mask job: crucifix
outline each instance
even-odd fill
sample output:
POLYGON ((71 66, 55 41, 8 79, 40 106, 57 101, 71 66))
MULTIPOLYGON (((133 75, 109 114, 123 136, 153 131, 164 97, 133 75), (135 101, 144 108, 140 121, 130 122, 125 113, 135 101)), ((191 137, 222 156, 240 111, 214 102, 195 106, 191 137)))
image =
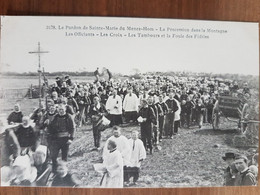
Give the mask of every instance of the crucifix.
POLYGON ((38 54, 38 65, 39 81, 39 107, 41 107, 41 95, 42 97, 41 88, 41 60, 40 62, 41 58, 41 54, 46 53, 50 53, 47 51, 42 51, 40 46, 40 42, 38 42, 38 50, 36 51, 29 52, 29 54, 38 54))

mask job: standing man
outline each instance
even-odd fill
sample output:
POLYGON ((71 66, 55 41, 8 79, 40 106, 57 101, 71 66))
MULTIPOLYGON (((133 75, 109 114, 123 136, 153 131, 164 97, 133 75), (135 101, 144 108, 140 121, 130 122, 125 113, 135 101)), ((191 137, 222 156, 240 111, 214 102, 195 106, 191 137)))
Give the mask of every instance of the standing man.
POLYGON ((86 104, 88 103, 87 100, 84 95, 84 91, 79 91, 76 100, 78 107, 78 111, 79 111, 77 116, 76 116, 78 128, 79 127, 83 126, 82 125, 83 123, 84 125, 86 121, 85 120, 86 116, 85 118, 85 112, 86 104))
POLYGON ((164 132, 165 122, 165 117, 168 112, 168 108, 167 104, 163 101, 163 96, 161 93, 159 96, 159 102, 156 104, 159 104, 161 106, 162 110, 162 114, 160 115, 159 116, 159 141, 163 140, 162 139, 162 136, 166 133, 164 132))
POLYGON ((79 106, 77 102, 73 96, 73 94, 74 96, 73 91, 69 91, 67 99, 67 104, 73 108, 74 113, 77 113, 79 110, 79 106))
POLYGON ((107 101, 106 104, 106 108, 108 113, 109 113, 111 121, 110 126, 118 125, 122 124, 122 100, 120 96, 118 95, 117 94, 117 90, 113 88, 112 95, 109 96, 107 101))
POLYGON ((64 104, 60 104, 58 108, 58 114, 54 116, 54 118, 52 121, 49 126, 50 146, 50 151, 53 164, 53 168, 54 172, 56 172, 57 164, 57 159, 60 149, 62 154, 62 159, 63 161, 67 161, 69 146, 71 144, 74 137, 75 126, 74 121, 71 115, 67 113, 66 112, 66 107, 64 104))
POLYGON ((9 125, 11 124, 18 123, 22 123, 23 114, 22 113, 20 109, 20 105, 19 104, 15 104, 14 107, 14 111, 8 116, 7 120, 9 125))
POLYGON ((224 174, 224 186, 234 186, 235 184, 235 174, 239 171, 235 170, 235 171, 233 170, 237 168, 234 167, 235 154, 230 152, 224 154, 226 155, 221 158, 227 163, 228 167, 225 169, 224 174))
POLYGON ((203 115, 205 111, 205 106, 202 101, 202 99, 198 99, 198 102, 195 107, 196 118, 199 128, 201 128, 203 124, 203 115))
POLYGON ((162 116, 163 114, 163 112, 161 106, 159 104, 155 104, 154 98, 153 96, 149 96, 147 100, 148 100, 148 106, 151 107, 154 111, 155 115, 155 119, 156 119, 154 124, 153 125, 153 139, 155 140, 153 140, 156 146, 159 144, 159 137, 158 124, 159 116, 162 116))
POLYGON ((137 118, 137 113, 139 104, 139 100, 136 95, 136 94, 133 93, 133 89, 134 88, 130 87, 128 88, 128 92, 125 97, 123 103, 123 109, 125 113, 125 118, 127 123, 131 121, 136 122, 137 118))
POLYGON ((100 74, 99 69, 98 67, 94 72, 94 77, 95 75, 96 79, 94 82, 95 83, 99 81, 100 74))
POLYGON ((73 107, 67 104, 67 100, 68 101, 66 97, 62 97, 61 100, 61 104, 65 105, 66 111, 66 112, 72 116, 74 120, 75 116, 75 113, 73 107))
POLYGON ((41 132, 40 130, 41 134, 41 144, 44 145, 48 146, 50 142, 49 137, 50 139, 49 134, 50 131, 49 126, 50 124, 54 118, 54 117, 57 113, 56 111, 56 107, 53 105, 55 104, 51 105, 50 105, 41 118, 39 124, 40 124, 41 132))
POLYGON ((54 104, 58 104, 61 103, 61 100, 58 95, 57 91, 53 91, 51 95, 51 99, 53 100, 54 104))
POLYGON ((123 160, 124 177, 124 181, 127 181, 128 171, 127 167, 129 166, 129 163, 131 155, 131 151, 130 146, 128 140, 125 136, 121 135, 121 128, 117 126, 114 126, 113 129, 113 136, 111 136, 106 142, 103 151, 103 159, 105 162, 108 157, 109 159, 109 153, 108 144, 110 141, 114 141, 116 143, 118 151, 121 153, 123 160))
POLYGON ((148 106, 147 100, 143 98, 142 102, 142 106, 139 112, 139 115, 138 122, 140 122, 141 132, 141 139, 143 142, 146 149, 147 149, 147 145, 150 150, 150 154, 152 154, 153 151, 151 150, 153 149, 152 144, 152 125, 155 124, 156 124, 156 117, 153 108, 148 106))
POLYGON ((112 74, 110 70, 106 68, 106 69, 108 76, 108 80, 109 82, 112 78, 112 74))
POLYGON ((101 124, 102 118, 107 113, 106 109, 104 105, 100 103, 99 97, 94 97, 93 100, 94 103, 90 106, 89 112, 89 116, 91 117, 92 126, 93 128, 94 146, 95 146, 94 150, 100 149, 98 148, 100 147, 101 131, 102 129, 100 128, 101 124))
POLYGON ((207 122, 211 124, 212 124, 212 114, 215 102, 215 100, 214 99, 210 97, 207 104, 205 105, 207 110, 207 122))
POLYGON ((72 86, 73 83, 72 82, 69 76, 70 75, 66 75, 65 77, 65 81, 67 85, 68 86, 72 86))
POLYGON ((256 179, 253 173, 249 170, 248 165, 248 161, 247 157, 243 155, 240 155, 235 157, 235 162, 234 162, 236 167, 239 172, 239 176, 238 174, 237 179, 236 185, 239 186, 252 186, 256 185, 256 179))
POLYGON ((106 148, 103 148, 108 150, 108 152, 105 159, 103 163, 105 171, 103 177, 101 181, 101 185, 102 187, 113 188, 122 188, 123 186, 124 177, 123 166, 123 162, 122 153, 118 150, 116 142, 112 140, 108 140, 106 148))
POLYGON ((62 79, 60 77, 56 77, 56 83, 59 88, 63 87, 62 86, 62 79))
POLYGON ((89 98, 92 105, 94 103, 94 99, 95 97, 99 97, 98 92, 97 94, 97 90, 94 86, 90 87, 90 91, 89 98))
POLYGON ((178 134, 178 130, 180 126, 180 119, 181 107, 179 101, 176 100, 176 103, 178 107, 178 109, 175 113, 174 120, 174 135, 178 134))
POLYGON ((175 113, 178 109, 178 106, 175 99, 174 98, 174 94, 175 96, 174 92, 170 92, 169 97, 168 101, 167 99, 166 102, 167 105, 169 109, 168 115, 167 113, 166 117, 166 129, 165 127, 166 132, 166 136, 170 137, 171 139, 173 138, 174 126, 174 119, 175 113))
POLYGON ((129 139, 129 143, 131 150, 130 164, 128 168, 128 178, 127 182, 129 182, 129 180, 132 176, 133 178, 133 184, 136 185, 137 179, 138 181, 140 171, 141 163, 146 157, 146 151, 142 141, 139 139, 138 138, 138 130, 137 132, 136 130, 132 132, 132 137, 133 138, 129 139))

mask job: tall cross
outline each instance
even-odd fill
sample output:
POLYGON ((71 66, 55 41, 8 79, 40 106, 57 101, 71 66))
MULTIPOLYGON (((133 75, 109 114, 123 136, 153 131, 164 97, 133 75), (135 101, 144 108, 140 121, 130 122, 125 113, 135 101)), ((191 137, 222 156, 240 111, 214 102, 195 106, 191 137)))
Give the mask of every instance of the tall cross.
POLYGON ((42 97, 41 90, 41 60, 40 62, 41 58, 41 54, 46 53, 50 53, 47 51, 42 51, 40 46, 40 42, 38 42, 38 50, 36 51, 29 52, 29 54, 38 54, 38 65, 39 81, 39 107, 41 107, 41 95, 42 97))

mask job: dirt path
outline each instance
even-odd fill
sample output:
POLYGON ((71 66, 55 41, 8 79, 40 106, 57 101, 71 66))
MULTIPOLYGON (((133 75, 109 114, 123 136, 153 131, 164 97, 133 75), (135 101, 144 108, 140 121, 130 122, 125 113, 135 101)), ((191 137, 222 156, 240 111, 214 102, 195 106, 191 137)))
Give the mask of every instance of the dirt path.
MULTIPOLYGON (((233 137, 238 134, 236 130, 213 131, 210 125, 206 125, 200 129, 196 128, 188 129, 180 129, 178 134, 172 139, 163 139, 161 143, 162 151, 154 151, 153 155, 147 155, 147 159, 143 162, 137 187, 169 187, 192 186, 222 186, 223 182, 223 171, 226 166, 221 157, 226 153, 224 152, 232 151, 240 153, 248 154, 245 149, 241 149, 233 148, 231 141, 233 137)), ((77 131, 75 140, 70 148, 69 169, 78 176, 84 186, 89 187, 98 187, 102 176, 95 172, 92 165, 99 161, 102 154, 96 151, 90 151, 93 147, 93 137, 92 135, 91 126, 87 126, 77 131)), ((122 134, 129 138, 132 130, 140 130, 139 126, 131 126, 129 127, 123 127, 122 134)), ((111 129, 108 129, 102 133, 102 144, 104 144, 105 140, 112 135, 111 129)))

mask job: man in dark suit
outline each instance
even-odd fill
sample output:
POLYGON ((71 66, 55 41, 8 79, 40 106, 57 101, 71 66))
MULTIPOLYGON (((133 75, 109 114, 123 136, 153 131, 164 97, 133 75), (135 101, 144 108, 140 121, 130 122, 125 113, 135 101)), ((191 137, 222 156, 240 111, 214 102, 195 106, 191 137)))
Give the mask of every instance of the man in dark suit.
POLYGON ((90 106, 89 112, 89 116, 90 115, 93 128, 93 133, 95 150, 99 149, 100 145, 101 133, 102 129, 103 131, 102 126, 102 117, 105 115, 107 115, 107 111, 105 107, 106 106, 99 102, 101 101, 100 100, 99 97, 94 97, 93 100, 94 103, 90 106))
POLYGON ((163 94, 159 95, 159 102, 156 104, 159 104, 161 106, 162 110, 163 111, 159 117, 159 141, 161 141, 163 134, 165 134, 164 130, 165 124, 165 117, 168 112, 168 110, 169 110, 167 105, 163 100, 163 95, 161 95, 163 94))
POLYGON ((139 118, 138 122, 140 122, 141 132, 141 139, 143 142, 146 149, 147 149, 147 145, 150 150, 150 154, 152 154, 152 148, 153 150, 152 143, 152 129, 154 124, 158 124, 156 122, 156 118, 155 113, 152 107, 150 105, 149 107, 146 99, 143 99, 142 102, 142 106, 139 112, 139 118))
POLYGON ((54 116, 54 118, 51 122, 49 126, 49 132, 48 132, 50 143, 50 151, 53 164, 53 170, 56 171, 57 165, 57 158, 60 150, 61 150, 62 156, 62 160, 67 161, 68 154, 69 150, 69 145, 71 144, 74 137, 75 127, 74 121, 71 115, 66 112, 66 107, 64 104, 60 104, 58 108, 58 114, 54 116))
POLYGON ((174 119, 175 113, 178 109, 178 106, 176 100, 174 98, 174 94, 175 96, 174 92, 170 92, 169 94, 169 98, 170 99, 166 100, 166 103, 168 107, 169 111, 167 115, 166 116, 166 126, 165 130, 166 132, 166 136, 168 136, 172 139, 173 138, 174 126, 174 119))
POLYGON ((229 152, 224 154, 226 155, 221 158, 228 164, 228 167, 225 169, 224 174, 224 186, 234 186, 235 184, 235 174, 239 173, 238 172, 236 168, 235 167, 234 161, 235 159, 235 154, 231 152, 229 152))

